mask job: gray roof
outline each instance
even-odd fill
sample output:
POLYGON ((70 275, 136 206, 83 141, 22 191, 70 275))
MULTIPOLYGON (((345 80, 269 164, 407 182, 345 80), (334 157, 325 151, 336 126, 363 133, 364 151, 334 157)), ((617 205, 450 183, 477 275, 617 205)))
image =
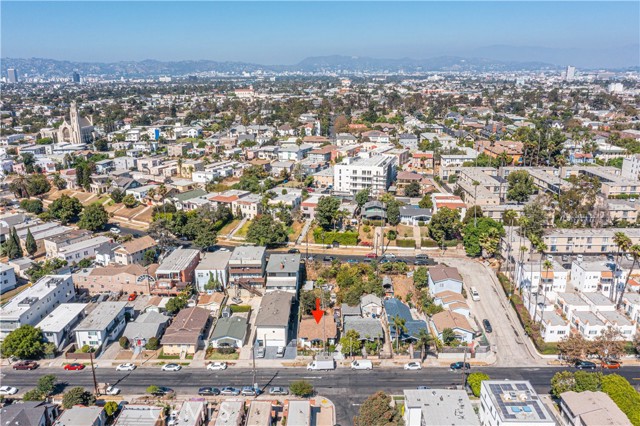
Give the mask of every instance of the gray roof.
POLYGON ((134 321, 127 324, 125 329, 122 335, 130 339, 141 337, 148 339, 152 337, 158 337, 160 329, 164 327, 170 318, 156 311, 149 311, 142 314, 134 321))
POLYGON ((23 402, 6 405, 0 409, 0 415, 3 425, 38 426, 40 425, 46 409, 53 407, 53 404, 48 404, 44 402, 36 401, 32 402, 27 401, 23 402))
POLYGON ((199 256, 199 250, 193 249, 188 249, 178 248, 169 254, 162 262, 157 269, 156 273, 163 271, 180 271, 186 269, 194 257, 199 256))
POLYGON ((378 305, 382 308, 382 302, 381 298, 373 294, 362 295, 360 306, 365 306, 368 304, 373 303, 378 305))
POLYGON ((217 251, 212 253, 205 253, 196 269, 197 270, 204 270, 208 271, 213 270, 223 270, 227 268, 231 255, 230 251, 224 252, 217 251))
POLYGON ((432 212, 432 210, 427 208, 422 208, 410 206, 401 206, 400 209, 400 215, 403 216, 431 216, 432 212))
POLYGON ((550 325, 557 326, 567 325, 568 324, 566 320, 565 320, 555 312, 545 312, 543 317, 543 321, 549 323, 550 325))
POLYGON ((255 323, 256 326, 288 326, 291 310, 291 301, 293 296, 291 293, 282 291, 276 291, 267 293, 263 296, 259 311, 255 323))
POLYGON ((267 264, 266 269, 266 273, 297 273, 300 269, 301 254, 272 254, 267 264))
POLYGON ((341 308, 341 312, 342 316, 360 316, 361 314, 361 305, 351 306, 345 303, 342 303, 341 308))
POLYGON ((66 410, 65 410, 59 418, 55 422, 54 426, 85 426, 94 424, 95 420, 100 417, 100 416, 103 411, 103 407, 93 406, 88 407, 82 406, 75 406, 66 410))
POLYGON ((103 330, 118 316, 120 312, 123 312, 128 302, 101 302, 75 329, 75 331, 88 331, 103 330))
POLYGON ((247 318, 236 316, 230 316, 232 317, 218 319, 216 326, 211 337, 211 341, 227 338, 231 338, 244 341, 247 330, 247 318))
POLYGON ((480 422, 474 411, 473 407, 465 390, 445 390, 441 389, 419 390, 409 389, 411 390, 404 390, 405 404, 406 409, 414 409, 419 408, 421 411, 423 424, 436 425, 465 426, 479 426, 480 422))
POLYGON ((81 313, 83 312, 87 305, 86 303, 62 303, 51 312, 50 314, 37 324, 37 327, 42 329, 45 332, 57 332, 61 331, 70 323, 76 320, 81 313))
POLYGON ((378 319, 349 316, 344 319, 344 325, 343 325, 345 333, 349 330, 355 330, 363 340, 367 336, 372 339, 377 338, 383 338, 383 331, 381 323, 378 319))
POLYGON ((245 263, 256 263, 264 258, 266 251, 266 247, 254 246, 239 246, 234 249, 232 254, 230 258, 230 263, 240 264, 245 263))

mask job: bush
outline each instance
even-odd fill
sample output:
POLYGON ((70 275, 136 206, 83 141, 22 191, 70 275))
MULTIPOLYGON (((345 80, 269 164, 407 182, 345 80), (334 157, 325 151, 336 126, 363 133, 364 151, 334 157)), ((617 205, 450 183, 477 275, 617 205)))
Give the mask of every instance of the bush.
POLYGON ((146 349, 149 350, 157 350, 159 347, 160 346, 158 338, 154 337, 151 337, 147 342, 145 346, 146 349))
POLYGON ((236 313, 241 313, 248 312, 251 310, 251 306, 247 305, 230 305, 230 308, 231 312, 236 313))
POLYGON ((296 396, 303 397, 308 397, 313 395, 314 390, 312 384, 304 380, 299 381, 295 381, 291 383, 289 387, 292 394, 296 396))
POLYGON ((606 393, 627 416, 632 424, 635 426, 640 426, 640 395, 628 381, 623 377, 617 374, 611 374, 602 377, 602 391, 606 393))
POLYGON ((158 392, 159 391, 159 387, 155 385, 151 385, 147 387, 146 392, 146 393, 153 394, 158 392))
POLYGON ((422 239, 421 242, 421 247, 438 247, 438 246, 437 242, 431 239, 422 239))
POLYGON ((479 397, 481 389, 481 382, 485 380, 489 380, 491 378, 487 374, 478 372, 468 374, 467 382, 474 396, 479 397))
POLYGON ((130 345, 129 340, 127 337, 123 336, 119 338, 119 343, 122 349, 128 349, 130 345))
POLYGON ((402 247, 415 248, 415 240, 411 239, 398 239, 396 240, 396 244, 398 247, 402 247))

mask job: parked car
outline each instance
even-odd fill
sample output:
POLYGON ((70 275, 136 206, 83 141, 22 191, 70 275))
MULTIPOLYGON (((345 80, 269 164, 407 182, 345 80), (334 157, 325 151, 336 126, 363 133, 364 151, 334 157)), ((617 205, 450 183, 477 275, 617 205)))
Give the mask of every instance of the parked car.
POLYGON ((120 229, 116 227, 111 227, 109 231, 114 234, 118 235, 122 232, 121 231, 120 229))
POLYGON ((277 349, 276 353, 276 357, 283 358, 285 354, 285 347, 283 346, 279 346, 277 349))
POLYGON ((258 346, 256 349, 256 357, 259 358, 264 358, 266 353, 265 347, 263 346, 258 346))
POLYGON ((259 389, 255 388, 252 386, 246 386, 242 388, 241 395, 246 396, 257 396, 261 393, 259 389))
POLYGON ((416 387, 417 390, 429 390, 430 388, 430 387, 423 385, 421 385, 416 387))
POLYGON ((76 363, 69 363, 71 364, 67 364, 64 366, 64 370, 73 371, 78 370, 82 370, 86 367, 85 366, 84 364, 76 363))
POLYGON ((13 364, 12 367, 15 370, 33 370, 37 368, 38 368, 39 364, 37 362, 33 361, 22 361, 13 364))
POLYGON ((207 370, 212 370, 214 371, 219 370, 223 370, 227 369, 227 363, 225 362, 212 362, 207 365, 207 370))
POLYGON ((383 256, 383 258, 390 259, 395 259, 396 257, 396 255, 392 253, 385 253, 383 256))
POLYGON ((289 393, 287 389, 283 387, 271 387, 269 390, 269 394, 272 395, 288 395, 289 393))
POLYGON ((114 386, 108 386, 105 391, 105 394, 108 395, 117 395, 120 393, 120 389, 114 386))
POLYGON ((220 390, 220 394, 223 395, 236 396, 240 395, 241 390, 231 387, 225 387, 220 390))
POLYGON ((215 396, 220 395, 221 392, 220 389, 213 387, 203 387, 198 390, 198 395, 203 396, 215 396))
POLYGON ((483 319, 482 323, 484 328, 487 333, 492 333, 492 327, 488 319, 483 319))
POLYGON ((378 257, 376 253, 370 252, 365 255, 366 258, 372 259, 376 259, 378 257))
POLYGON ((128 297, 128 301, 135 301, 137 297, 137 294, 133 293, 131 293, 128 297))
POLYGON ((369 360, 363 360, 357 361, 359 360, 355 360, 350 364, 350 368, 353 370, 372 370, 373 366, 371 361, 369 360))
POLYGON ((360 242, 359 245, 367 247, 371 247, 372 245, 372 243, 367 241, 362 241, 364 242, 360 242))
POLYGON ((622 363, 618 361, 612 360, 603 360, 601 363, 601 367, 604 369, 619 369, 622 367, 622 363))
POLYGON ((424 260, 428 260, 429 258, 430 257, 426 254, 424 254, 420 253, 422 254, 418 254, 414 257, 417 259, 424 260))
POLYGON ((414 265, 418 266, 422 266, 429 265, 429 261, 426 259, 418 259, 416 258, 415 262, 414 260, 414 265))
POLYGON ((579 360, 575 362, 574 367, 581 370, 584 369, 596 370, 596 365, 594 362, 583 360, 579 360))
POLYGON ((288 252, 290 254, 296 254, 300 253, 299 249, 293 248, 291 249, 289 249, 288 252))
POLYGON ((404 365, 404 370, 421 370, 422 368, 420 363, 418 362, 409 362, 404 365))
POLYGON ((332 261, 336 258, 332 256, 324 256, 323 259, 324 262, 334 262, 332 261))
POLYGON ((356 259, 348 259, 346 262, 350 264, 356 264, 360 262, 356 259))
POLYGON ((136 369, 136 365, 135 365, 131 363, 123 363, 125 364, 121 364, 116 367, 116 371, 132 371, 136 369))
POLYGON ((465 370, 469 370, 471 367, 469 363, 459 362, 455 362, 451 364, 450 365, 450 370, 455 371, 465 370))
POLYGON ((13 387, 9 386, 1 386, 0 389, 0 395, 13 395, 17 393, 18 392, 18 388, 13 387))
POLYGON ((180 371, 182 367, 178 364, 173 363, 169 363, 162 366, 161 370, 164 371, 180 371))
POLYGON ((167 387, 160 386, 162 387, 158 387, 156 391, 151 394, 154 396, 164 396, 173 394, 176 392, 172 389, 167 387))

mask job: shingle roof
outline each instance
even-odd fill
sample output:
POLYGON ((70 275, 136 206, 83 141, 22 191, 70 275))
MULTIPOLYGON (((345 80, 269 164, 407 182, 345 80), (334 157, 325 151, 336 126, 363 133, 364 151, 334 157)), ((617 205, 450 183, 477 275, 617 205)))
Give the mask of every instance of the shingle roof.
POLYGON ((264 295, 261 302, 260 307, 255 323, 256 326, 284 326, 288 326, 291 309, 291 301, 294 296, 290 293, 282 291, 274 291, 264 295))

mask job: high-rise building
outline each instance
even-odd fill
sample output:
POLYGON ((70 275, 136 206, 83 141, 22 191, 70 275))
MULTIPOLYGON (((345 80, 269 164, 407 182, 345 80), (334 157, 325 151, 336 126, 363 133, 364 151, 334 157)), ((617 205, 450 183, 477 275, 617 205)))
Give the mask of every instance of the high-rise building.
POLYGON ((18 81, 18 77, 17 70, 12 68, 8 68, 10 69, 7 69, 8 82, 11 83, 17 83, 18 81))
POLYGON ((80 76, 78 72, 73 72, 72 77, 72 82, 77 83, 81 82, 80 81, 80 76))
POLYGON ((575 77, 575 73, 576 69, 574 66, 568 66, 566 70, 565 80, 568 81, 573 81, 575 77))

